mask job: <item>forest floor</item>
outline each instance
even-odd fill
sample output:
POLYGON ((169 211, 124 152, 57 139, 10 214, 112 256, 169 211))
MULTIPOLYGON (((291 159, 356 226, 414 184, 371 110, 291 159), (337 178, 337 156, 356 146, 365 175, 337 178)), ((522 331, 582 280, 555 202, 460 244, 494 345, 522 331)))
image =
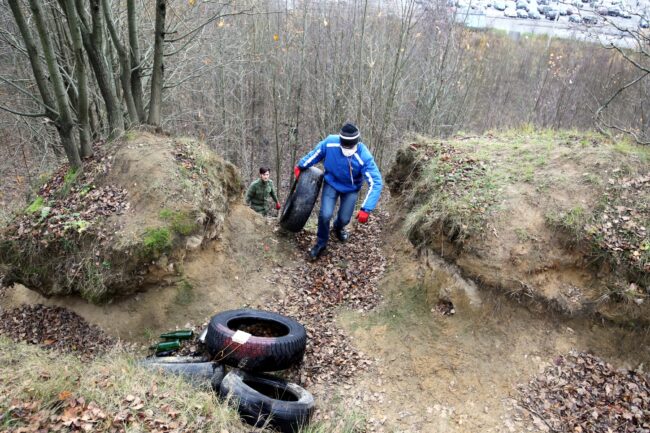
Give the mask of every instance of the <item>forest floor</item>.
MULTIPOLYGON (((186 327, 201 328, 213 313, 233 308, 249 307, 276 310, 299 319, 306 326, 310 342, 302 366, 286 373, 316 395, 317 407, 312 432, 483 432, 564 431, 561 423, 579 411, 552 412, 558 403, 543 399, 545 388, 534 380, 540 376, 555 380, 553 374, 571 365, 574 376, 587 351, 611 364, 604 364, 608 377, 619 380, 614 369, 641 370, 650 360, 648 334, 609 327, 587 320, 569 320, 551 313, 532 312, 499 293, 477 289, 443 261, 433 269, 424 265, 387 212, 378 212, 366 227, 352 223, 350 243, 331 242, 327 254, 314 264, 307 259, 307 250, 314 237, 314 226, 299 235, 282 235, 273 221, 256 216, 248 209, 239 205, 228 220, 222 241, 213 243, 185 263, 185 279, 179 284, 155 288, 128 299, 96 307, 79 300, 45 298, 21 286, 3 289, 0 305, 4 324, 26 321, 30 326, 3 328, 5 336, 56 349, 56 336, 30 333, 30 329, 50 326, 57 321, 50 316, 43 324, 42 309, 29 310, 19 306, 39 304, 75 313, 127 347, 85 363, 4 339, 1 362, 15 366, 0 375, 1 429, 12 431, 36 431, 36 426, 66 429, 173 431, 194 430, 240 432, 251 430, 239 425, 232 413, 219 408, 208 393, 190 393, 180 382, 149 375, 127 360, 146 356, 146 348, 161 331, 186 327), (442 287, 466 294, 454 297, 453 306, 439 296, 442 287), (36 311, 30 322, 29 311, 36 311)), ((638 377, 626 370, 615 389, 636 386, 635 394, 647 397, 648 381, 643 373, 638 377)), ((634 425, 636 413, 620 401, 616 418, 634 425)), ((567 392, 567 397, 583 399, 599 387, 582 386, 591 392, 567 392)), ((634 404, 630 405, 648 411, 648 400, 634 404)), ((603 408, 600 420, 606 425, 608 412, 603 408)), ((605 431, 584 423, 587 431, 605 431)))

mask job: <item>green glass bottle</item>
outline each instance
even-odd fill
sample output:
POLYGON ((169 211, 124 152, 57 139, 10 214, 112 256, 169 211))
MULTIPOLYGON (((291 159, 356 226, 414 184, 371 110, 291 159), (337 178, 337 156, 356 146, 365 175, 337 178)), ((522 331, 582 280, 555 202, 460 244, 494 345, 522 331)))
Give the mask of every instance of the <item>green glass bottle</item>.
POLYGON ((158 352, 176 350, 180 348, 180 341, 178 340, 174 340, 172 341, 167 341, 158 343, 152 346, 151 345, 151 349, 155 349, 156 352, 158 352))
POLYGON ((179 331, 175 331, 161 334, 160 337, 161 338, 169 340, 187 340, 193 337, 193 335, 194 335, 192 330, 177 330, 179 331))

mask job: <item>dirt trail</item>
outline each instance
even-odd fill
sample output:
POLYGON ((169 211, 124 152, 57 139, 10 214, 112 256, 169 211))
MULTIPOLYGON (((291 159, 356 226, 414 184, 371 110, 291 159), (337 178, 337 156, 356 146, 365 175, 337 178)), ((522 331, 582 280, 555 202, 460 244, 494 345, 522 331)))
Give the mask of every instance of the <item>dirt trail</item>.
MULTIPOLYGON (((318 400, 318 417, 336 417, 335 404, 364 414, 370 432, 509 432, 536 431, 513 406, 517 383, 527 382, 546 367, 555 357, 574 349, 591 351, 618 367, 635 368, 650 361, 650 335, 626 332, 585 321, 571 321, 545 313, 531 312, 492 292, 478 290, 459 276, 454 269, 433 258, 418 257, 399 232, 389 233, 395 222, 386 221, 383 250, 389 265, 378 287, 385 300, 371 313, 341 309, 337 322, 352 338, 353 344, 368 358, 375 360, 369 371, 360 374, 354 383, 332 387, 319 385, 311 388, 318 400), (435 309, 441 293, 454 302, 455 314, 447 317, 435 309)), ((9 288, 1 303, 3 308, 38 302, 70 308, 90 322, 123 339, 144 342, 160 331, 199 322, 222 310, 247 306, 263 308, 273 299, 282 299, 286 290, 293 290, 292 274, 298 272, 306 257, 291 237, 278 236, 272 223, 254 215, 249 209, 239 205, 228 221, 222 241, 199 253, 184 269, 185 282, 149 290, 131 299, 100 307, 69 299, 46 299, 21 287, 9 288)))
POLYGON ((368 415, 371 430, 385 432, 506 432, 539 431, 518 408, 513 407, 517 384, 524 384, 541 372, 559 355, 565 355, 572 349, 591 352, 620 368, 634 369, 650 360, 650 336, 646 333, 632 333, 583 320, 570 320, 548 313, 534 313, 493 292, 477 290, 461 279, 454 268, 433 259, 425 267, 409 245, 392 235, 384 246, 391 264, 380 287, 386 301, 377 310, 367 315, 343 312, 340 322, 354 335, 354 341, 367 355, 376 359, 376 369, 360 378, 356 388, 341 391, 368 415), (441 292, 454 303, 455 315, 443 315, 435 309, 441 292))

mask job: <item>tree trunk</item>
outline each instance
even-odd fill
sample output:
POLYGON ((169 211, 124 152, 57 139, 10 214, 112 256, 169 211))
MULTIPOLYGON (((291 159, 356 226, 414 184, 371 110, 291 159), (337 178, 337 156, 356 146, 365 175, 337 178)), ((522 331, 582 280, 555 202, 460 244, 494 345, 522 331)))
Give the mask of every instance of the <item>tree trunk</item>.
POLYGON ((146 116, 144 108, 144 100, 142 86, 141 72, 142 68, 137 29, 136 20, 136 15, 135 0, 127 0, 127 17, 129 38, 131 73, 131 91, 140 123, 146 122, 146 116))
POLYGON ((164 37, 167 0, 156 0, 155 38, 154 49, 153 67, 151 83, 151 93, 148 119, 148 123, 155 126, 160 127, 161 122, 162 88, 163 88, 164 68, 163 62, 164 48, 164 37))
MULTIPOLYGON (((113 138, 122 134, 124 130, 124 122, 122 108, 118 99, 112 78, 112 70, 103 54, 103 27, 100 0, 91 0, 92 30, 90 30, 88 24, 83 26, 82 36, 85 49, 103 99, 107 114, 109 131, 109 138, 113 138)), ((83 23, 85 21, 82 14, 84 14, 83 3, 81 0, 76 0, 77 11, 83 23)))
POLYGON ((68 104, 68 99, 66 91, 60 71, 56 56, 53 49, 49 33, 44 21, 42 9, 39 0, 30 0, 29 2, 44 53, 50 77, 54 90, 57 106, 59 113, 56 123, 66 155, 71 166, 75 168, 81 167, 81 161, 79 153, 74 137, 74 122, 70 108, 68 104))
POLYGON ((139 124, 139 118, 132 92, 131 81, 131 66, 130 57, 125 47, 121 42, 113 21, 111 10, 107 0, 101 0, 105 18, 111 39, 116 49, 118 55, 120 66, 120 78, 124 99, 126 103, 131 125, 139 124))
POLYGON ((77 113, 79 124, 80 154, 82 158, 91 156, 93 152, 91 145, 89 115, 88 88, 82 39, 77 15, 73 0, 65 0, 65 11, 69 27, 75 55, 76 65, 75 73, 77 84, 77 113))
POLYGON ((45 113, 48 118, 53 121, 57 118, 56 103, 53 95, 49 87, 47 75, 40 60, 38 49, 20 8, 18 0, 7 0, 10 6, 13 14, 24 42, 35 79, 38 88, 45 108, 45 113))

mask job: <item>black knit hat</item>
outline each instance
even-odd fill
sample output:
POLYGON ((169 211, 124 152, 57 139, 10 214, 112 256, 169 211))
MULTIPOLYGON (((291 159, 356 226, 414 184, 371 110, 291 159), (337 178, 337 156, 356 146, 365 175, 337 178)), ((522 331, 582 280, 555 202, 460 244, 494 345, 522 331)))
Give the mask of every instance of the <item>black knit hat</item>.
POLYGON ((359 130, 354 124, 350 123, 346 123, 341 129, 340 134, 339 133, 340 138, 341 146, 347 148, 351 148, 355 146, 359 142, 360 134, 359 130))

